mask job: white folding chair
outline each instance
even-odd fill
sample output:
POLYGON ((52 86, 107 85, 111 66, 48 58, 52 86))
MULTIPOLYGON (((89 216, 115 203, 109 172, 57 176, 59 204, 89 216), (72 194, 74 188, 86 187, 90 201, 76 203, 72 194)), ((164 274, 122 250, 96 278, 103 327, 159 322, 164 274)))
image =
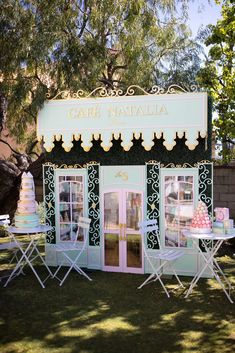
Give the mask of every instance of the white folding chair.
POLYGON ((169 293, 161 278, 165 264, 166 266, 167 264, 172 271, 181 287, 184 287, 177 274, 174 268, 174 262, 185 254, 183 251, 178 249, 162 249, 158 233, 158 226, 156 220, 148 220, 139 223, 139 227, 142 238, 142 244, 144 252, 144 255, 148 262, 151 268, 152 272, 149 276, 138 288, 139 289, 148 284, 155 281, 159 280, 168 298, 171 297, 169 293), (147 247, 146 236, 149 232, 154 233, 157 238, 159 246, 159 250, 151 251, 151 253, 147 247))
POLYGON ((87 247, 89 230, 91 219, 83 217, 79 217, 78 224, 78 229, 76 234, 72 242, 66 242, 56 245, 56 252, 63 254, 62 260, 59 266, 56 271, 51 278, 58 278, 61 287, 65 280, 68 276, 72 269, 75 269, 79 274, 85 276, 89 281, 93 280, 79 267, 77 263, 80 257, 84 251, 87 247), (62 266, 66 264, 67 262, 70 266, 62 279, 57 276, 58 273, 62 266), (83 230, 83 242, 78 242, 78 236, 81 235, 81 230, 83 230), (75 257, 74 255, 75 252, 75 257))
POLYGON ((0 215, 0 225, 3 226, 8 226, 10 223, 9 215, 7 214, 5 215, 0 215))
MULTIPOLYGON (((18 250, 18 246, 16 242, 10 238, 10 232, 8 235, 9 241, 5 241, 0 244, 0 251, 3 251, 10 252, 13 254, 10 259, 9 261, 9 265, 10 264, 14 261, 18 262, 18 258, 17 254, 18 250)), ((4 214, 6 215, 0 215, 0 227, 1 225, 6 232, 7 232, 7 228, 10 223, 10 219, 8 214, 4 214)), ((7 278, 11 275, 7 274, 0 277, 0 281, 3 279, 7 278)), ((15 276, 20 275, 18 274, 22 273, 22 269, 19 269, 16 274, 15 276)))

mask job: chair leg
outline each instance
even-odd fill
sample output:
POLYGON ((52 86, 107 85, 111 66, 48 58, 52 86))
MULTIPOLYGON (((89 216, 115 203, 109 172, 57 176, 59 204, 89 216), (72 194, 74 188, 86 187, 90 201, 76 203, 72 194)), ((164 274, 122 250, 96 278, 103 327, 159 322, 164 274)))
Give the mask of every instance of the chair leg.
MULTIPOLYGON (((53 278, 51 279, 55 278, 59 281, 61 281, 61 280, 57 275, 63 265, 64 265, 65 261, 64 262, 63 258, 60 264, 57 268, 55 272, 54 273, 51 278, 53 278)), ((57 254, 56 252, 56 261, 58 264, 58 259, 57 254)), ((48 276, 45 281, 50 277, 48 276)))
MULTIPOLYGON (((92 281, 92 279, 79 267, 76 263, 80 255, 79 253, 77 257, 76 257, 74 261, 72 261, 70 257, 65 253, 63 253, 64 257, 69 261, 70 265, 69 269, 68 270, 64 276, 62 280, 60 280, 60 285, 61 287, 68 276, 72 269, 75 269, 79 274, 84 276, 85 277, 90 281, 92 281)), ((59 268, 61 268, 62 265, 61 264, 59 268)), ((58 273, 58 271, 55 272, 58 273)))
POLYGON ((160 271, 164 266, 166 262, 165 260, 158 269, 154 271, 155 272, 151 274, 138 288, 139 289, 141 289, 143 286, 152 282, 155 281, 159 280, 160 283, 166 294, 169 299, 170 297, 170 295, 162 280, 161 279, 161 275, 162 275, 161 273, 160 276, 157 271, 158 271, 160 271), (151 280, 153 277, 154 279, 151 281, 151 280))
MULTIPOLYGON (((161 274, 158 273, 165 265, 168 261, 164 261, 161 265, 157 270, 158 271, 157 273, 155 269, 153 273, 137 288, 140 289, 147 284, 151 283, 151 282, 159 280, 159 281, 169 299, 170 295, 166 287, 160 277, 161 277, 161 274)), ((184 288, 184 286, 177 274, 174 268, 170 262, 169 263, 169 264, 173 273, 177 280, 179 284, 179 286, 184 288)))
POLYGON ((155 277, 155 273, 152 273, 141 285, 136 288, 139 289, 140 289, 147 284, 150 283, 150 280, 155 277))
MULTIPOLYGON (((161 284, 168 298, 170 298, 170 295, 163 282, 158 274, 156 274, 157 278, 161 284)), ((163 264, 162 268, 164 266, 163 264)))
POLYGON ((63 264, 64 263, 60 264, 58 268, 56 270, 52 276, 52 278, 58 278, 57 275, 57 274, 62 266, 63 264))
POLYGON ((75 264, 75 268, 79 273, 83 275, 90 281, 92 281, 92 279, 79 267, 75 264))
POLYGON ((63 278, 60 282, 60 286, 62 286, 64 282, 73 268, 75 267, 71 266, 68 270, 67 272, 63 278))
POLYGON ((184 289, 184 286, 182 282, 180 280, 174 268, 172 267, 173 272, 181 288, 182 286, 184 289))

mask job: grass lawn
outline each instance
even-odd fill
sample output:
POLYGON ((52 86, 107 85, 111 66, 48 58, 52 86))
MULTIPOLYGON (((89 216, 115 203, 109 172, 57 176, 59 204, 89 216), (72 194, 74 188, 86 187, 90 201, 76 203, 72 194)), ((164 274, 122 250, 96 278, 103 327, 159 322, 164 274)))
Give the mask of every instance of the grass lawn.
MULTIPOLYGON (((235 304, 230 304, 215 280, 209 279, 202 279, 188 299, 184 299, 184 289, 175 290, 169 300, 158 283, 153 283, 140 290, 135 289, 147 276, 142 275, 111 273, 96 271, 88 271, 93 281, 88 281, 74 272, 72 272, 61 288, 56 280, 49 280, 46 284, 46 288, 42 289, 30 269, 26 268, 26 275, 18 277, 5 288, 0 282, 0 353, 7 353, 108 353, 154 353, 158 352, 231 353, 235 351, 235 304)), ((221 253, 220 259, 235 287, 235 258, 221 253)), ((173 289, 176 283, 174 279, 164 279, 168 286, 173 289)), ((188 288, 190 279, 183 276, 184 285, 188 288)), ((42 277, 47 273, 39 266, 38 270, 42 277)), ((235 289, 233 296, 235 300, 235 289)))

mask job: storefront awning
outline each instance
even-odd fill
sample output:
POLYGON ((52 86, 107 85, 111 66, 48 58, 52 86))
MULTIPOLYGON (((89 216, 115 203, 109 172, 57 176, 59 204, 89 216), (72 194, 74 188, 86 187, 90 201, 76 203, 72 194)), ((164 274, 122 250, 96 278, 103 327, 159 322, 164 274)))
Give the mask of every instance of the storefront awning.
POLYGON ((207 136, 207 93, 178 93, 176 94, 164 94, 132 95, 91 98, 81 98, 57 99, 46 101, 43 108, 38 115, 37 134, 38 140, 43 140, 45 149, 49 152, 54 148, 54 140, 58 141, 62 138, 62 145, 65 151, 69 152, 73 146, 73 140, 77 140, 81 139, 81 146, 85 151, 89 151, 92 146, 92 139, 96 140, 101 139, 101 146, 107 152, 111 147, 113 138, 122 140, 121 145, 126 152, 133 146, 132 137, 143 139, 142 144, 145 150, 150 150, 154 144, 153 138, 164 138, 164 146, 171 151, 175 144, 175 137, 182 138, 185 133, 186 144, 190 150, 194 149, 198 143, 197 139, 199 135, 203 138, 207 136))

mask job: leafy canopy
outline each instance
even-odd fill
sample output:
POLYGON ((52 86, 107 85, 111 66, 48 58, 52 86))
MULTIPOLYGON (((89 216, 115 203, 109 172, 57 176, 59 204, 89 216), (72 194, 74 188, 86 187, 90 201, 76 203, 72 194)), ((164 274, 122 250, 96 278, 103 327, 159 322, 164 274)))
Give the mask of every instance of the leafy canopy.
POLYGON ((222 141, 222 152, 223 162, 228 162, 232 155, 231 149, 227 147, 229 143, 234 145, 235 141, 235 51, 235 0, 223 0, 222 5, 221 18, 216 25, 210 25, 208 38, 206 39, 205 44, 210 47, 208 58, 204 66, 200 71, 198 77, 198 83, 208 90, 214 100, 214 108, 217 115, 214 121, 214 126, 217 140, 222 141))
MULTIPOLYGON (((36 136, 27 127, 36 123, 36 115, 38 110, 42 105, 47 93, 51 98, 59 91, 68 89, 75 90, 81 89, 89 91, 102 84, 109 88, 119 87, 124 88, 133 83, 148 88, 157 82, 163 82, 160 78, 163 63, 173 58, 180 57, 180 52, 188 47, 190 32, 185 24, 187 9, 187 0, 63 0, 52 0, 48 1, 38 0, 0 0, 0 46, 1 50, 0 61, 0 92, 8 99, 7 126, 11 133, 18 137, 18 142, 30 140, 36 136)), ((181 56, 183 65, 185 56, 181 56)))

